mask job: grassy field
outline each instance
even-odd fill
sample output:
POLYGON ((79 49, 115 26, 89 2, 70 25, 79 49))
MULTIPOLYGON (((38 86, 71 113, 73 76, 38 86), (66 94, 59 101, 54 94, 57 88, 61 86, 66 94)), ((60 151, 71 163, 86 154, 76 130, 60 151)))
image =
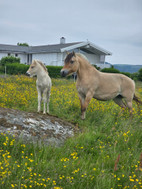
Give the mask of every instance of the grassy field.
MULTIPOLYGON (((135 103, 134 104, 134 110, 133 119, 129 119, 129 114, 127 110, 122 113, 119 107, 112 102, 114 101, 102 102, 92 99, 87 110, 86 118, 83 122, 80 118, 80 105, 74 81, 69 80, 52 79, 53 86, 51 91, 50 106, 50 113, 73 123, 83 131, 65 142, 64 146, 57 148, 49 146, 42 146, 30 144, 25 144, 21 141, 17 141, 14 136, 11 137, 2 133, 0 135, 0 189, 7 189, 12 188, 23 189, 27 188, 72 189, 111 189, 142 188, 142 106, 140 112, 139 112, 135 103)), ((6 78, 0 78, 0 106, 3 107, 18 109, 31 112, 36 112, 37 108, 37 94, 35 84, 35 79, 28 78, 23 76, 13 76, 6 78)), ((137 95, 142 98, 142 83, 137 83, 137 95)))

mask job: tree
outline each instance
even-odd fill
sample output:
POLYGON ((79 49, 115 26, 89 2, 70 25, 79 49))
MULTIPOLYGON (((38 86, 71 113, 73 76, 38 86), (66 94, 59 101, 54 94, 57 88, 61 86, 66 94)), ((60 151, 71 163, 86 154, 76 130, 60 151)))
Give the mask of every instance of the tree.
POLYGON ((20 46, 29 46, 28 43, 19 43, 18 41, 17 45, 20 46))

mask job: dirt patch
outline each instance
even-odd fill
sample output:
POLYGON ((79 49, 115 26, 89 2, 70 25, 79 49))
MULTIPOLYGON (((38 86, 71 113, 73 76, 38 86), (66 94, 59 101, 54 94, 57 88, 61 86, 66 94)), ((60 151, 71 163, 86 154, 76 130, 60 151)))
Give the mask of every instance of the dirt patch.
POLYGON ((36 113, 30 113, 12 109, 0 108, 0 132, 5 133, 7 133, 11 135, 15 135, 15 137, 20 138, 27 142, 36 142, 41 143, 43 142, 48 145, 53 145, 58 146, 62 145, 67 138, 72 137, 76 134, 75 133, 79 132, 79 128, 76 126, 70 123, 53 116, 49 115, 45 115, 36 113))

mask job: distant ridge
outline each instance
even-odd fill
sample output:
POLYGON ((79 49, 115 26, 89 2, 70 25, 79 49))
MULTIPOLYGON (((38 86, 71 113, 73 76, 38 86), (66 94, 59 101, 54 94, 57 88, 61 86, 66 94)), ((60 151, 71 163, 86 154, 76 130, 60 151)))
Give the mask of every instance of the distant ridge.
POLYGON ((121 72, 125 72, 134 73, 139 71, 142 67, 142 65, 136 65, 122 64, 114 64, 113 66, 114 68, 119 70, 121 72))

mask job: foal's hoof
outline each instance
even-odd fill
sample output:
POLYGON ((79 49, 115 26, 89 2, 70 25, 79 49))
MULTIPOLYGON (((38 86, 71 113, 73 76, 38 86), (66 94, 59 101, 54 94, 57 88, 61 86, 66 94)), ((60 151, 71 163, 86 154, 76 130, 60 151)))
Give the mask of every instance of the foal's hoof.
POLYGON ((81 115, 81 119, 84 120, 85 120, 85 117, 81 115))

